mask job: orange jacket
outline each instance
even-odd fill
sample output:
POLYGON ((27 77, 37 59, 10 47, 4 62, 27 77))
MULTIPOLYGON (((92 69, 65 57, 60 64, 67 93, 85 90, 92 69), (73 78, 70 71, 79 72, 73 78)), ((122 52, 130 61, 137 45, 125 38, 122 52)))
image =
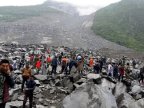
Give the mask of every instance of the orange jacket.
POLYGON ((23 68, 22 71, 22 76, 27 76, 27 77, 31 76, 31 69, 30 68, 26 69, 28 68, 23 68))
POLYGON ((89 62, 89 66, 92 67, 93 67, 94 63, 94 60, 91 58, 89 62))

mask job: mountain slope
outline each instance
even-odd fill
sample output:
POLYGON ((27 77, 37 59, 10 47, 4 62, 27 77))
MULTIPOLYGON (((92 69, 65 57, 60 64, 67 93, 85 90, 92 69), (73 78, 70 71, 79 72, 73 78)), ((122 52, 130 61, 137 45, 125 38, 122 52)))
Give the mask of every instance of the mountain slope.
MULTIPOLYGON (((33 5, 33 9, 40 13, 36 15, 30 14, 30 17, 26 14, 23 18, 19 18, 15 20, 9 21, 3 20, 5 21, 0 21, 0 41, 3 42, 3 41, 7 42, 16 41, 20 43, 21 44, 38 44, 43 43, 52 46, 62 46, 75 47, 86 48, 84 49, 90 48, 94 50, 102 49, 106 48, 107 49, 121 50, 129 50, 129 49, 111 42, 104 39, 99 36, 95 36, 95 35, 91 29, 93 22, 94 15, 80 17, 80 16, 68 14, 64 12, 60 12, 52 9, 52 11, 43 11, 43 14, 42 12, 37 10, 38 9, 42 7, 36 8, 38 7, 33 5)), ((47 10, 49 6, 45 5, 40 5, 43 6, 42 10, 47 10)), ((18 11, 21 7, 18 7, 19 9, 16 11, 20 14, 17 15, 20 16, 22 11, 18 11)), ((10 14, 12 13, 5 12, 5 14, 11 15, 10 14)), ((21 8, 26 8, 28 7, 23 7, 21 8)), ((14 14, 13 16, 18 16, 14 14)), ((23 11, 27 13, 29 12, 23 11)), ((31 10, 26 10, 29 11, 31 10)))
POLYGON ((61 12, 57 10, 56 10, 44 5, 37 5, 33 6, 10 6, 0 7, 0 22, 11 22, 16 21, 18 20, 27 18, 37 16, 44 15, 42 14, 48 13, 61 12))
POLYGON ((144 29, 143 31, 144 25, 144 0, 122 0, 121 2, 113 4, 102 9, 96 12, 96 13, 93 26, 92 28, 95 33, 107 39, 108 40, 115 42, 119 44, 127 47, 132 48, 138 51, 144 51, 144 29))

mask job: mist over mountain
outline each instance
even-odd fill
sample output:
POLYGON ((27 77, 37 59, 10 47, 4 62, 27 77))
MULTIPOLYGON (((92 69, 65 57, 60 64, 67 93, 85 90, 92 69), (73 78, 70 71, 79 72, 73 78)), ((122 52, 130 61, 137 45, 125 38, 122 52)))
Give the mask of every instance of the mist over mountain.
POLYGON ((108 40, 112 41, 124 46, 134 49, 138 51, 144 51, 144 29, 143 31, 144 25, 144 1, 142 0, 122 0, 121 2, 110 5, 104 8, 97 11, 95 15, 94 23, 92 28, 95 33, 96 34, 101 36, 108 40))
POLYGON ((58 2, 50 0, 47 0, 47 1, 43 3, 43 5, 56 9, 64 12, 68 14, 74 15, 78 15, 79 14, 75 6, 71 5, 72 4, 66 3, 58 2))

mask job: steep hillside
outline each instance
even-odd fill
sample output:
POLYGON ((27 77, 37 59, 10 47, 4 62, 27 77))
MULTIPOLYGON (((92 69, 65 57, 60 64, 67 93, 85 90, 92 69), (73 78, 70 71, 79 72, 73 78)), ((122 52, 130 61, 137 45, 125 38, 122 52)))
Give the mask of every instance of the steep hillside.
POLYGON ((110 5, 96 12, 93 26, 92 28, 93 30, 96 34, 101 36, 108 40, 115 42, 119 44, 127 47, 132 48, 138 51, 144 51, 144 29, 143 31, 144 25, 144 0, 122 0, 121 2, 110 5))
MULTIPOLYGON (((99 36, 96 36, 91 29, 93 22, 94 15, 80 17, 80 16, 73 14, 67 14, 72 12, 70 8, 70 12, 66 11, 62 12, 63 11, 55 10, 50 8, 45 4, 42 5, 34 6, 16 7, 1 7, 1 9, 5 9, 5 11, 6 12, 2 11, 1 16, 4 14, 11 16, 6 19, 1 20, 0 23, 0 42, 4 42, 2 41, 9 42, 16 41, 20 43, 21 44, 36 44, 43 43, 52 46, 56 45, 57 46, 62 46, 75 47, 90 48, 94 50, 103 49, 113 49, 117 51, 118 50, 128 50, 128 49, 124 47, 111 42, 104 39, 99 36), (7 8, 12 8, 10 9, 6 11, 7 8)), ((63 10, 68 9, 69 9, 69 7, 68 7, 63 10)))
POLYGON ((16 21, 22 19, 28 18, 31 17, 43 15, 43 14, 48 13, 61 12, 57 10, 56 10, 44 5, 37 5, 33 6, 12 6, 0 7, 0 22, 11 22, 16 21))

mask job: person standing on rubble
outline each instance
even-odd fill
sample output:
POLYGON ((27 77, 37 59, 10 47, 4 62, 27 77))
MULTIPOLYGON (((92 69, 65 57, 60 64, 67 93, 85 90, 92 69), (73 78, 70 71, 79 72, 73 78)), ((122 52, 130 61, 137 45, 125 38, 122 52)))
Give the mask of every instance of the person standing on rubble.
POLYGON ((140 76, 139 83, 143 82, 142 83, 143 85, 144 81, 144 65, 140 70, 139 78, 140 76))
POLYGON ((26 64, 26 67, 22 69, 22 78, 23 78, 21 90, 23 92, 24 85, 25 83, 31 75, 31 67, 30 69, 29 64, 26 64))
POLYGON ((11 75, 10 68, 10 64, 8 60, 4 59, 2 61, 1 59, 0 66, 0 108, 5 108, 6 102, 8 102, 9 98, 9 87, 13 88, 14 86, 14 81, 11 75))
POLYGON ((36 86, 36 82, 34 80, 33 76, 30 76, 28 80, 26 81, 26 85, 24 93, 25 94, 23 104, 23 108, 27 108, 25 107, 26 105, 27 100, 29 97, 29 108, 32 108, 33 104, 33 93, 36 86))
POLYGON ((66 75, 68 71, 67 69, 67 66, 68 60, 66 56, 65 55, 62 59, 61 64, 62 70, 61 68, 61 73, 65 72, 66 75))
POLYGON ((58 61, 56 55, 52 60, 51 67, 52 65, 52 69, 51 74, 56 74, 58 72, 56 72, 58 64, 58 61))

